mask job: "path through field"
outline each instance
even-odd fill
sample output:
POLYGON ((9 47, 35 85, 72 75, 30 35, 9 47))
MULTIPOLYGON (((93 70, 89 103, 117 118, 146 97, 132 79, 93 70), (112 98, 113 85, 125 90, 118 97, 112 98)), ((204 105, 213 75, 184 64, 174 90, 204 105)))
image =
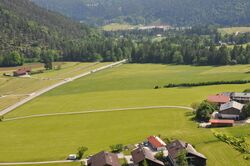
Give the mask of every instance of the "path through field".
POLYGON ((173 108, 177 108, 182 109, 189 110, 193 111, 193 108, 189 107, 181 106, 148 106, 144 107, 140 107, 122 108, 98 110, 85 111, 73 112, 56 113, 50 114, 41 114, 26 116, 11 118, 5 119, 2 121, 11 121, 25 119, 36 118, 41 117, 56 116, 69 115, 86 114, 93 113, 110 112, 122 111, 135 110, 155 109, 160 109, 173 108))

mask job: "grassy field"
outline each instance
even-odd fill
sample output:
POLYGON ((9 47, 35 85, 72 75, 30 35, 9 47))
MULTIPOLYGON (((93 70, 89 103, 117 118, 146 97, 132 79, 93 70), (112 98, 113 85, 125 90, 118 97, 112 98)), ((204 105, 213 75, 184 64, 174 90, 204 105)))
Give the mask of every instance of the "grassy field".
MULTIPOLYGON (((0 68, 0 96, 6 96, 4 97, 0 97, 0 109, 6 108, 8 106, 15 103, 20 100, 26 97, 30 94, 36 91, 44 88, 54 84, 66 78, 72 77, 84 72, 89 71, 93 69, 108 64, 106 63, 90 63, 68 62, 58 62, 53 65, 55 66, 60 65, 61 65, 61 69, 59 70, 45 71, 44 73, 32 75, 32 78, 7 77, 3 76, 3 73, 10 73, 14 71, 18 68, 20 68, 21 67, 4 68, 0 68)), ((43 69, 43 64, 35 63, 37 64, 30 64, 24 65, 31 67, 33 71, 43 69)))
MULTIPOLYGON (((210 129, 204 129, 198 128, 196 123, 191 120, 190 112, 182 109, 153 109, 149 110, 133 110, 118 112, 94 113, 79 115, 34 118, 0 123, 0 129, 1 133, 6 133, 0 135, 0 162, 7 161, 32 161, 65 159, 68 154, 74 153, 79 146, 83 145, 89 148, 88 155, 106 149, 108 150, 110 145, 118 143, 129 144, 133 144, 144 140, 147 136, 160 134, 169 137, 181 139, 192 143, 202 153, 208 158, 208 165, 216 165, 220 166, 235 165, 249 165, 248 161, 244 160, 241 154, 228 145, 217 140, 212 133, 215 131, 222 131, 235 136, 246 136, 249 141, 250 125, 232 128, 210 129)), ((84 111, 100 109, 162 105, 179 105, 188 106, 193 102, 197 102, 205 99, 207 95, 225 91, 242 91, 250 86, 250 84, 238 85, 224 85, 200 87, 189 88, 157 89, 153 89, 155 85, 162 86, 168 83, 198 82, 203 81, 250 79, 250 74, 245 73, 250 70, 250 65, 244 65, 217 67, 205 67, 160 65, 146 64, 142 65, 136 64, 127 64, 107 70, 82 78, 53 90, 26 104, 6 116, 8 118, 36 114, 59 112, 67 112, 84 111)))
POLYGON ((101 28, 105 31, 112 31, 123 30, 127 30, 133 27, 132 25, 128 24, 122 24, 116 23, 113 23, 106 25, 101 28))
POLYGON ((245 32, 250 32, 250 27, 232 27, 228 28, 220 28, 219 31, 223 34, 232 34, 238 32, 244 33, 245 32))

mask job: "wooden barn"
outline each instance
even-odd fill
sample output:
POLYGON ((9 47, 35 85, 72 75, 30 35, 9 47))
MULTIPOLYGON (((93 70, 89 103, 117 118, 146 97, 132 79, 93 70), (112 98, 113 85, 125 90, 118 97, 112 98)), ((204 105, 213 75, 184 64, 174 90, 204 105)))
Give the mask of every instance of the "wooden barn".
POLYGON ((219 116, 223 119, 230 119, 239 120, 244 116, 242 111, 244 106, 244 105, 235 101, 232 101, 221 105, 220 107, 219 116))

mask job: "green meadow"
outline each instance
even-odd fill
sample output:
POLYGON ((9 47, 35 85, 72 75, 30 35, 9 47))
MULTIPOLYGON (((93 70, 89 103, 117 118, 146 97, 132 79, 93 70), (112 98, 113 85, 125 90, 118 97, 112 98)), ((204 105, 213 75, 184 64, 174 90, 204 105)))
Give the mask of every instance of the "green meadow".
MULTIPOLYGON (((250 141, 250 125, 229 128, 209 129, 198 128, 198 124, 192 120, 191 112, 186 110, 173 108, 171 109, 148 109, 120 111, 114 112, 91 113, 79 115, 69 115, 34 118, 12 121, 8 121, 0 123, 0 162, 58 160, 66 158, 68 154, 75 153, 77 148, 82 145, 89 147, 88 154, 92 154, 102 150, 109 150, 109 145, 120 143, 125 144, 134 144, 144 140, 149 135, 160 135, 178 139, 184 140, 194 145, 197 150, 204 154, 208 159, 208 165, 224 166, 233 165, 249 165, 249 161, 244 160, 242 154, 235 150, 230 146, 218 140, 213 136, 213 132, 218 131, 224 132, 236 136, 244 136, 250 141)), ((236 85, 225 85, 209 86, 188 88, 154 89, 156 85, 163 87, 165 84, 172 83, 197 82, 227 80, 250 79, 250 74, 246 74, 250 69, 250 65, 244 65, 215 67, 203 66, 205 67, 186 66, 143 64, 126 64, 114 68, 99 72, 93 74, 57 88, 45 94, 22 106, 5 116, 5 118, 10 118, 31 115, 50 113, 86 111, 104 109, 136 107, 147 106, 161 106, 168 105, 189 106, 194 102, 199 102, 205 99, 207 95, 227 91, 242 91, 250 87, 250 84, 236 85)))

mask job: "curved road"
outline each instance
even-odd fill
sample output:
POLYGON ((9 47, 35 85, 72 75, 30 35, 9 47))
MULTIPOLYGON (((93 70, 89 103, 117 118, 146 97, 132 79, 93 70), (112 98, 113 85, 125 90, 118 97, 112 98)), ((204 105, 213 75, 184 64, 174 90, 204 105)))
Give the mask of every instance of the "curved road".
POLYGON ((35 118, 42 117, 55 116, 70 115, 85 114, 94 113, 109 112, 124 111, 133 110, 150 109, 160 109, 173 108, 184 109, 193 111, 193 108, 184 106, 146 106, 144 107, 140 107, 122 108, 109 109, 97 110, 86 111, 72 112, 55 113, 47 114, 41 114, 33 115, 18 117, 10 118, 2 120, 5 121, 11 121, 25 119, 35 118))
POLYGON ((123 59, 125 60, 120 61, 104 66, 100 67, 96 69, 94 69, 88 72, 83 73, 74 77, 65 79, 62 81, 46 88, 42 90, 38 91, 34 93, 28 97, 5 109, 1 111, 0 112, 0 116, 3 116, 8 113, 12 111, 18 107, 24 104, 41 95, 53 89, 70 82, 85 76, 87 76, 93 73, 110 68, 124 63, 127 62, 127 59, 123 59))

